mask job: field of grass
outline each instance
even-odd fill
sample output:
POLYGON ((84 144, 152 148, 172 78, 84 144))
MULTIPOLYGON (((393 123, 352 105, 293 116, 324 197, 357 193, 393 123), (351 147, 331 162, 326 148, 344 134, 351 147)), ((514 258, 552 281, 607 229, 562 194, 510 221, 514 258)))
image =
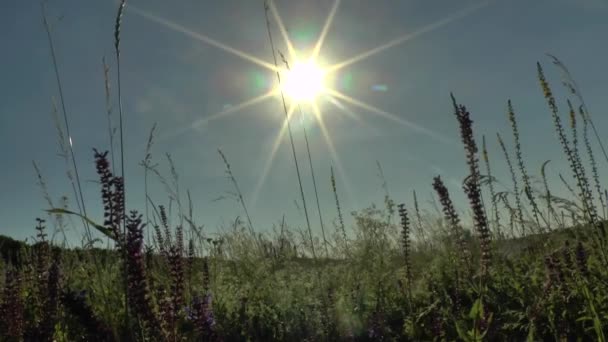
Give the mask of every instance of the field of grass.
MULTIPOLYGON (((223 153, 226 169, 240 199, 245 219, 236 219, 230 229, 213 238, 193 221, 192 211, 173 213, 149 199, 149 204, 139 212, 125 204, 123 173, 112 165, 122 150, 122 126, 117 136, 110 130, 110 152, 96 151, 94 155, 103 207, 103 221, 87 216, 83 204, 76 209, 52 208, 47 221, 35 220, 36 241, 28 244, 0 236, 0 341, 457 341, 605 341, 608 330, 608 264, 606 187, 601 183, 598 164, 608 162, 603 145, 581 94, 564 66, 555 56, 550 59, 567 76, 565 82, 572 99, 558 104, 546 80, 542 66, 538 64, 539 93, 547 100, 548 112, 571 173, 564 181, 573 196, 567 199, 554 196, 545 176, 545 163, 541 172, 543 188, 533 186, 521 146, 516 115, 510 101, 506 117, 512 125, 512 149, 498 136, 504 156, 488 156, 485 136, 475 134, 472 114, 452 96, 454 106, 445 113, 459 130, 469 173, 461 188, 448 189, 439 175, 429 180, 428 186, 434 190, 439 208, 435 214, 421 210, 415 197, 411 205, 398 204, 387 194, 384 204, 353 212, 354 225, 345 227, 337 184, 332 174, 336 222, 325 226, 321 237, 283 224, 274 228, 274 234, 254 233, 238 184, 223 153), (83 228, 83 246, 69 249, 48 237, 61 235, 61 222, 69 216, 83 228), (491 167, 498 158, 506 159, 514 187, 509 191, 497 192, 491 167), (464 191, 469 203, 453 203, 449 192, 464 191), (471 219, 460 216, 462 208, 469 210, 471 219), (594 146, 602 148, 597 161, 594 146)), ((81 200, 77 168, 94 166, 73 164, 74 194, 81 200)), ((116 22, 116 56, 119 61, 121 5, 116 22)), ((147 156, 143 163, 146 174, 154 171, 147 156)), ((71 162, 69 148, 66 144, 65 157, 71 162)))

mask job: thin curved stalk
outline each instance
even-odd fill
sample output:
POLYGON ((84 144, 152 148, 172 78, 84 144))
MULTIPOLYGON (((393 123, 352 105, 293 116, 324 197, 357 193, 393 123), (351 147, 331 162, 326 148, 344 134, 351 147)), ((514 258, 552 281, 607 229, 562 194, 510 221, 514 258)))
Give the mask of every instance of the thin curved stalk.
MULTIPOLYGON (((310 222, 301 178, 293 136, 290 123, 290 117, 288 111, 284 94, 282 90, 280 90, 283 108, 285 114, 288 133, 296 171, 299 187, 301 197, 310 240, 312 256, 316 259, 316 255, 310 222)), ((271 47, 274 64, 278 70, 278 65, 275 47, 270 26, 270 21, 268 15, 269 7, 268 0, 264 2, 266 24, 267 32, 271 47)), ((280 88, 281 82, 280 72, 276 72, 278 82, 280 88)))

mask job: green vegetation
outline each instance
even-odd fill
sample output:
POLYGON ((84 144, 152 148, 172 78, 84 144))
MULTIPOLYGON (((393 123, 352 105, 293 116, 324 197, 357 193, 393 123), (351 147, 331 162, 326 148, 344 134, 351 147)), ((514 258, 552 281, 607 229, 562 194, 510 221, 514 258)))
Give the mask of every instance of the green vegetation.
MULTIPOLYGON (((95 166, 98 174, 104 216, 102 222, 87 216, 83 201, 72 211, 60 206, 49 210, 56 234, 60 234, 64 218, 71 217, 83 224, 83 247, 70 249, 50 242, 44 220, 37 218, 36 241, 30 245, 4 237, 0 238, 0 318, 0 336, 6 341, 184 341, 455 341, 605 341, 608 330, 608 249, 606 245, 606 202, 589 134, 594 131, 598 144, 604 149, 580 92, 559 60, 550 58, 567 75, 565 84, 580 106, 567 101, 570 125, 563 127, 558 106, 539 63, 537 76, 574 182, 569 200, 553 196, 542 166, 543 189, 534 189, 524 159, 514 107, 509 100, 506 116, 511 124, 514 143, 512 152, 498 135, 512 177, 513 191, 497 192, 484 136, 480 153, 470 112, 453 98, 453 114, 460 131, 469 173, 462 186, 469 204, 453 203, 448 189, 439 176, 429 180, 442 211, 433 214, 420 210, 415 194, 411 205, 395 204, 385 184, 385 205, 354 212, 355 225, 346 228, 333 172, 331 180, 336 204, 336 224, 325 226, 321 240, 309 231, 294 231, 284 221, 270 235, 256 233, 226 157, 220 152, 247 219, 236 219, 230 229, 213 238, 194 222, 192 210, 178 201, 176 214, 149 199, 143 216, 125 205, 124 180, 113 167, 115 156, 124 165, 122 153, 114 154, 115 141, 121 153, 124 139, 114 140, 111 121, 109 133, 112 144, 109 152, 95 151, 95 166), (471 209, 471 224, 460 217, 457 209, 471 209), (94 230, 106 240, 93 239, 94 230), (96 247, 107 242, 108 248, 96 247)), ((171 180, 163 179, 173 198, 180 198, 177 173, 171 162, 171 180)), ((124 0, 116 19, 116 56, 119 63, 120 21, 124 0)), ((142 163, 147 180, 148 171, 156 172, 148 152, 142 163)), ((72 178, 75 197, 82 200, 78 178, 72 178)), ((76 169, 73 155, 64 153, 76 169)), ((148 151, 154 138, 151 132, 148 151)))

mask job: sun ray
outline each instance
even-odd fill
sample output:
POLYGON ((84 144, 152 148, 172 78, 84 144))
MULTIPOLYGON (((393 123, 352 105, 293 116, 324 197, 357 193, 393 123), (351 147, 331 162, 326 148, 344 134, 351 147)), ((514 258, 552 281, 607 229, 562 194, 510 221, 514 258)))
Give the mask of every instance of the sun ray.
POLYGON ((324 26, 312 52, 310 59, 315 60, 318 56, 325 40, 327 34, 332 24, 341 0, 335 0, 328 16, 325 22, 324 26))
POLYGON ((335 106, 337 108, 341 111, 347 116, 355 121, 360 124, 365 124, 364 120, 357 114, 348 108, 336 98, 330 95, 326 96, 328 102, 335 106))
POLYGON ((361 116, 346 105, 335 98, 327 95, 329 102, 337 108, 347 116, 352 119, 366 130, 371 131, 378 132, 378 128, 374 126, 370 123, 365 121, 361 116))
POLYGON ((284 40, 288 50, 289 56, 292 61, 297 59, 297 54, 295 49, 290 39, 286 28, 281 18, 275 5, 274 6, 274 1, 270 0, 269 3, 269 7, 271 11, 276 22, 280 32, 284 40))
MULTIPOLYGON (((324 74, 330 74, 375 55, 463 18, 488 5, 495 0, 486 0, 478 4, 455 12, 440 20, 398 37, 378 46, 323 69, 324 74)), ((325 85, 322 91, 331 103, 348 116, 360 123, 367 125, 366 121, 358 114, 352 111, 345 103, 356 106, 384 118, 427 135, 443 143, 452 143, 451 140, 435 132, 396 115, 380 109, 325 85)), ((176 32, 182 33, 194 39, 220 49, 252 63, 278 73, 283 72, 282 68, 202 34, 193 31, 179 24, 133 6, 129 6, 129 10, 145 18, 176 32)), ((247 100, 218 113, 196 120, 188 126, 177 129, 163 138, 165 139, 182 134, 187 131, 207 124, 212 121, 220 119, 266 100, 282 91, 280 87, 258 96, 247 100)), ((320 108, 317 102, 312 100, 310 104, 338 174, 342 181, 347 198, 352 204, 356 203, 351 187, 329 132, 324 122, 320 108)), ((297 101, 291 105, 280 129, 277 135, 274 139, 270 154, 264 164, 262 172, 257 180, 251 200, 252 205, 256 204, 261 190, 266 182, 282 141, 289 127, 291 118, 297 105, 297 101)), ((297 62, 298 56, 285 25, 273 0, 266 0, 266 10, 271 12, 288 50, 289 61, 297 62)), ((314 61, 318 58, 322 48, 340 5, 341 0, 334 0, 317 40, 310 54, 310 61, 314 61)))
POLYGON ((145 18, 155 22, 175 31, 182 33, 190 37, 213 46, 258 65, 273 71, 278 71, 277 67, 270 63, 244 52, 220 42, 200 33, 195 32, 181 25, 155 15, 131 5, 127 9, 145 18))
POLYGON ((353 192, 343 167, 340 159, 322 118, 322 114, 319 107, 316 103, 312 103, 313 112, 317 122, 318 123, 331 157, 336 166, 338 173, 339 177, 342 179, 347 197, 350 203, 354 203, 354 197, 353 192))
POLYGON ((361 118, 359 114, 355 112, 350 108, 343 103, 342 103, 337 99, 328 96, 329 100, 327 100, 348 116, 354 120, 367 131, 376 133, 379 137, 381 134, 381 130, 373 125, 369 122, 367 122, 361 118))
POLYGON ((203 125, 205 125, 212 121, 217 120, 230 115, 238 112, 245 108, 249 107, 262 102, 274 96, 277 92, 276 90, 272 90, 266 93, 250 99, 233 106, 227 109, 212 115, 198 119, 191 123, 183 127, 177 129, 171 133, 169 133, 165 136, 160 138, 159 140, 164 140, 169 139, 182 134, 191 129, 194 129, 203 125))
POLYGON ((291 105, 288 111, 287 118, 283 120, 283 124, 273 143, 270 155, 269 156, 265 163, 262 173, 259 177, 250 200, 252 207, 255 207, 260 192, 265 183, 267 177, 271 167, 273 163, 279 148, 282 140, 286 132, 288 127, 288 123, 295 109, 295 105, 291 105))
POLYGON ((240 103, 220 112, 207 117, 199 119, 193 123, 191 127, 195 128, 201 125, 206 124, 211 121, 219 119, 226 116, 237 112, 247 107, 257 104, 266 100, 276 95, 278 90, 274 89, 263 94, 240 103))
POLYGON ((493 0, 488 0, 456 12, 449 16, 412 32, 403 35, 385 43, 339 63, 333 65, 325 69, 329 72, 333 72, 353 64, 370 57, 371 56, 415 38, 421 35, 432 31, 442 27, 455 21, 463 18, 488 5, 493 0))
POLYGON ((395 122, 412 129, 425 134, 432 137, 441 142, 449 144, 449 143, 453 143, 448 139, 431 130, 405 119, 399 117, 394 114, 387 112, 346 95, 340 92, 333 89, 326 88, 325 91, 334 96, 361 108, 365 109, 371 112, 387 119, 395 122))

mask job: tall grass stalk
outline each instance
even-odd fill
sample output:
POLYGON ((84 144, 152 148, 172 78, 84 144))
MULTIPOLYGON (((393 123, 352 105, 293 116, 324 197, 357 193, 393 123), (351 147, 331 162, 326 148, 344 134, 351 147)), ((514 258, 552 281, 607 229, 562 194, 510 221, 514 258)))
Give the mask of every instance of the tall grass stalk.
POLYGON ((521 146, 519 130, 518 129, 516 115, 511 100, 508 100, 508 118, 510 122, 512 130, 515 148, 515 154, 524 187, 524 192, 530 203, 537 228, 540 233, 543 230, 540 223, 539 217, 543 220, 546 226, 546 221, 538 208, 531 185, 530 178, 525 165, 521 146))
POLYGON ((420 238, 422 243, 426 245, 427 247, 432 249, 432 245, 427 237, 426 233, 424 229, 424 226, 419 206, 419 204, 416 191, 414 189, 413 192, 413 200, 415 216, 416 216, 418 234, 420 238))
POLYGON ((484 313, 484 302, 487 292, 487 285, 490 275, 490 268, 492 259, 491 240, 487 217, 482 201, 481 195, 479 163, 478 156, 478 148, 474 136, 470 114, 464 105, 457 104, 455 97, 451 95, 455 115, 460 127, 460 133, 466 154, 466 159, 469 170, 469 175, 464 181, 463 189, 468 198, 474 221, 474 226, 477 232, 480 246, 480 270, 478 298, 474 305, 474 316, 473 339, 477 341, 477 334, 484 334, 481 327, 486 320, 484 313))
MULTIPOLYGON (((116 17, 114 34, 115 42, 114 40, 116 62, 117 64, 117 82, 118 92, 117 94, 118 98, 119 120, 120 149, 121 163, 121 176, 123 184, 125 184, 125 164, 124 141, 124 126, 122 102, 121 79, 120 47, 121 22, 124 10, 126 4, 126 0, 122 0, 119 7, 116 17)), ((123 233, 126 237, 126 215, 123 215, 123 233)), ((123 202, 126 207, 126 190, 123 194, 123 202)))
MULTIPOLYGON (((83 223, 85 230, 85 236, 87 240, 87 245, 92 247, 94 242, 88 220, 86 220, 87 214, 78 168, 75 156, 69 122, 63 90, 56 54, 49 23, 47 19, 45 3, 43 1, 41 8, 44 26, 49 44, 54 71, 62 110, 62 114, 65 127, 65 131, 68 141, 69 159, 71 159, 76 182, 74 183, 71 179, 75 195, 79 215, 83 223)), ((97 272, 96 273, 98 280, 102 278, 101 265, 95 253, 91 253, 92 259, 97 272)), ((107 303, 109 303, 107 290, 103 290, 102 293, 107 310, 107 303)), ((61 142, 63 145, 64 141, 62 138, 61 142)))
POLYGON ((404 262, 406 275, 407 287, 407 298, 410 314, 412 311, 412 294, 413 278, 412 273, 411 254, 410 247, 411 249, 410 236, 410 222, 405 204, 399 204, 398 209, 399 215, 401 219, 401 244, 402 250, 404 257, 404 262))
MULTIPOLYGON (((49 44, 55 77, 59 93, 59 97, 65 130, 69 146, 65 148, 65 139, 61 138, 62 134, 60 129, 60 144, 67 150, 69 150, 69 156, 65 155, 66 160, 71 159, 73 169, 76 182, 69 176, 76 201, 79 215, 85 229, 85 237, 87 241, 86 245, 92 247, 95 241, 91 232, 87 211, 84 199, 78 166, 76 160, 70 127, 70 123, 68 117, 63 89, 57 61, 57 56, 49 23, 47 19, 45 3, 41 3, 42 14, 44 26, 49 44)), ((95 273, 97 280, 101 283, 103 278, 103 274, 100 263, 96 253, 91 253, 91 255, 96 272, 95 273)), ((106 312, 109 312, 109 289, 103 288, 101 294, 106 312)), ((56 114, 56 109, 54 106, 54 111, 56 114)))
POLYGON ((500 222, 500 218, 496 192, 494 186, 494 181, 491 169, 491 166, 487 149, 485 135, 482 135, 482 155, 484 162, 488 179, 488 187, 490 192, 492 208, 494 217, 494 222, 495 226, 494 229, 496 236, 500 238, 504 238, 504 237, 501 231, 500 222))
MULTIPOLYGON (((546 79, 540 62, 537 62, 537 76, 544 96, 547 101, 554 123, 554 125, 564 152, 568 160, 573 176, 577 183, 580 193, 579 195, 583 203, 585 214, 588 218, 588 222, 595 228, 596 236, 599 247, 604 264, 608 266, 608 257, 606 249, 606 232, 604 222, 599 222, 595 205, 592 200, 592 194, 588 186, 588 182, 585 177, 577 161, 578 156, 576 156, 572 149, 564 131, 556 102, 549 84, 546 79)), ((571 103, 568 101, 571 112, 573 109, 571 103)))
POLYGON ((440 213, 443 213, 443 217, 448 226, 450 234, 454 241, 457 252, 457 258, 456 263, 458 263, 457 271, 461 269, 461 267, 465 269, 470 273, 471 267, 471 255, 466 241, 463 235, 464 231, 461 224, 457 211, 450 197, 449 191, 439 176, 434 176, 432 185, 436 193, 442 208, 440 213))
MULTIPOLYGON (((80 215, 86 217, 87 213, 77 164, 74 152, 73 145, 68 116, 66 108, 65 100, 55 49, 49 24, 47 18, 45 4, 41 2, 41 6, 43 21, 49 44, 53 67, 57 84, 64 123, 68 141, 69 151, 76 182, 75 186, 78 190, 75 194, 78 209, 80 215)), ((85 228, 85 233, 90 245, 93 239, 88 222, 83 219, 83 224, 85 228)), ((72 181, 72 185, 74 188, 74 184, 72 181)))
POLYGON ((381 181, 381 186, 384 192, 384 201, 385 207, 387 211, 387 224, 391 225, 392 221, 392 217, 394 213, 395 209, 395 205, 390 195, 388 184, 386 179, 381 165, 379 161, 376 161, 377 166, 378 170, 378 174, 381 181))
POLYGON ((602 216, 605 221, 606 217, 606 209, 604 193, 602 192, 601 185, 599 179, 599 174, 597 164, 589 138, 589 120, 585 114, 581 105, 579 108, 579 113, 583 122, 583 139, 591 167, 591 171, 594 182, 595 190, 597 191, 598 197, 602 210, 602 216))
MULTIPOLYGON (((304 193, 295 147, 290 121, 291 117, 290 112, 287 107, 284 93, 282 89, 280 90, 283 109, 286 119, 285 118, 294 162, 303 206, 307 226, 311 245, 311 252, 316 260, 316 255, 313 236, 304 193)), ((279 86, 281 89, 281 78, 279 70, 275 47, 270 26, 270 21, 268 13, 270 9, 269 4, 270 0, 265 0, 264 5, 266 28, 272 52, 273 60, 276 70, 276 74, 279 86)))
POLYGON ((581 191, 581 196, 584 201, 583 204, 591 205, 594 208, 587 208, 585 214, 589 214, 591 222, 598 219, 593 217, 595 209, 595 205, 593 202, 593 195, 590 189, 589 181, 579 152, 578 128, 577 125, 576 113, 572 104, 568 99, 567 103, 569 110, 570 126, 572 135, 571 146, 572 155, 574 160, 575 167, 577 168, 580 175, 580 183, 577 179, 577 184, 581 191))
POLYGON ((227 174, 232 183, 235 188, 236 194, 246 216, 252 238, 258 243, 258 247, 260 248, 260 252, 262 252, 260 241, 258 241, 253 224, 246 205, 241 191, 237 181, 232 172, 231 167, 226 157, 222 151, 218 148, 218 153, 219 153, 225 165, 227 174))
MULTIPOLYGON (((35 161, 31 161, 36 174, 37 179, 37 183, 42 193, 43 197, 49 206, 51 208, 55 208, 53 201, 48 191, 48 187, 40 169, 35 161)), ((50 241, 53 242, 57 230, 62 234, 63 238, 62 247, 67 248, 69 247, 67 238, 63 224, 62 215, 56 215, 55 219, 55 230, 52 237, 51 237, 50 241)), ((53 214, 49 214, 50 217, 53 214)))
POLYGON ((469 175, 464 181, 463 189, 469 200, 470 206, 473 213, 474 226, 478 234, 480 244, 481 256, 481 275, 480 281, 482 289, 485 283, 485 279, 488 274, 492 257, 491 248, 491 241, 486 213, 482 203, 481 197, 480 178, 478 154, 478 148, 474 136, 470 114, 464 105, 458 105, 455 98, 452 94, 451 96, 455 114, 460 127, 460 133, 466 155, 466 159, 469 170, 469 175))
MULTIPOLYGON (((74 176, 72 162, 71 164, 69 149, 67 140, 65 137, 64 129, 62 123, 62 121, 59 116, 56 100, 53 96, 52 101, 52 118, 56 128, 59 151, 58 155, 62 158, 65 163, 66 171, 66 176, 70 184, 79 214, 82 214, 82 209, 74 176)), ((67 210, 67 195, 64 203, 67 210)), ((83 235, 88 239, 88 234, 83 235)), ((89 223, 83 222, 83 226, 89 223)), ((51 208, 56 208, 52 204, 51 208)))
POLYGON ((174 196, 175 200, 177 204, 177 208, 179 221, 179 226, 183 226, 183 209, 181 199, 181 195, 179 185, 179 176, 176 168, 170 153, 166 153, 166 157, 169 164, 172 182, 173 182, 174 196))
POLYGON ((541 169, 541 176, 543 184, 545 191, 545 196, 547 207, 547 229, 551 232, 551 223, 550 219, 552 215, 556 222, 561 228, 565 227, 563 220, 561 222, 554 207, 552 203, 552 195, 548 183, 546 172, 546 168, 550 160, 547 160, 542 164, 541 169))
POLYGON ((596 139, 604 157, 608 164, 608 154, 601 139, 593 121, 590 115, 589 111, 585 102, 581 91, 565 64, 555 56, 551 54, 547 54, 552 60, 553 64, 557 66, 562 72, 565 79, 563 83, 573 95, 575 95, 579 101, 583 112, 585 117, 589 123, 594 133, 596 139))
POLYGON ((508 210, 509 214, 509 230, 511 234, 511 238, 516 238, 515 229, 515 223, 517 212, 511 205, 508 198, 508 193, 504 192, 502 192, 500 196, 501 201, 502 200, 504 207, 508 210))
MULTIPOLYGON (((114 39, 115 54, 117 70, 117 91, 119 115, 119 136, 121 167, 121 181, 123 185, 122 200, 125 210, 126 208, 126 204, 125 171, 124 135, 124 126, 122 102, 121 79, 120 46, 121 22, 127 0, 121 0, 115 20, 114 39)), ((126 326, 130 326, 128 294, 129 290, 128 275, 128 265, 125 261, 124 270, 125 301, 124 299, 126 326)), ((125 212, 122 213, 123 233, 123 246, 124 260, 127 260, 128 254, 126 246, 127 228, 127 216, 125 212)))
MULTIPOLYGON (((155 168, 158 164, 152 164, 151 158, 152 158, 151 150, 153 143, 154 139, 154 135, 157 125, 156 121, 152 127, 150 131, 146 146, 144 159, 139 163, 144 169, 144 191, 145 195, 144 199, 145 205, 145 210, 146 224, 149 228, 150 223, 149 212, 149 204, 147 200, 149 196, 148 177, 148 173, 150 169, 155 168)), ((147 228, 147 243, 150 244, 150 238, 151 230, 147 228)))
POLYGON ((111 103, 111 96, 110 75, 109 77, 110 68, 106 61, 105 56, 102 59, 104 78, 105 104, 106 102, 106 113, 108 128, 108 132, 110 148, 110 155, 112 163, 112 173, 116 174, 115 168, 114 145, 114 141, 115 129, 113 126, 112 119, 113 109, 111 103))
POLYGON ((463 269, 465 278, 471 275, 471 254, 463 235, 463 230, 458 215, 451 199, 447 188, 439 176, 434 177, 432 185, 436 192, 442 207, 444 218, 451 230, 450 235, 455 242, 454 244, 456 248, 450 245, 450 254, 453 259, 454 267, 453 267, 455 279, 454 286, 455 284, 454 312, 461 312, 461 299, 459 294, 462 288, 463 269))
POLYGON ((520 225, 521 234, 525 236, 527 232, 524 217, 523 211, 517 178, 515 174, 514 168, 512 162, 505 144, 502 138, 498 132, 497 135, 497 139, 505 157, 512 180, 513 184, 513 191, 515 199, 516 210, 520 225))
MULTIPOLYGON (((312 159, 306 127, 302 124, 304 139, 305 137, 305 145, 307 153, 311 175, 316 202, 317 207, 324 246, 326 254, 326 257, 329 257, 328 241, 327 241, 320 203, 318 193, 318 191, 312 159)), ((283 54, 280 53, 282 60, 285 65, 287 70, 291 70, 289 63, 286 59, 283 54)), ((303 119, 303 112, 300 104, 298 104, 298 111, 301 119, 303 119)))
MULTIPOLYGON (((320 203, 318 193, 318 191, 312 159, 306 127, 302 125, 305 142, 311 175, 313 186, 316 202, 317 207, 324 246, 326 254, 326 258, 329 257, 328 241, 327 241, 320 203)), ((289 63, 285 58, 283 54, 280 54, 281 57, 287 69, 291 71, 289 63)), ((303 112, 300 104, 298 104, 298 111, 301 119, 303 119, 303 112)), ((317 119, 320 120, 320 118, 317 119)))
POLYGON ((330 167, 330 180, 332 188, 332 192, 333 192, 336 205, 339 227, 341 235, 342 233, 343 244, 344 242, 345 253, 348 257, 349 253, 348 240, 347 236, 341 208, 338 194, 337 189, 335 174, 334 175, 333 167, 330 167))
MULTIPOLYGON (((570 142, 567 137, 561 121, 556 101, 552 93, 550 86, 546 80, 540 63, 537 63, 537 73, 541 88, 546 99, 552 115, 556 132, 557 132, 560 143, 570 165, 569 165, 580 192, 578 195, 583 205, 585 215, 587 215, 592 224, 594 219, 592 204, 588 202, 587 192, 584 185, 585 184, 584 177, 580 172, 579 163, 577 160, 578 157, 572 147, 570 142)), ((573 127, 573 137, 576 138, 576 134, 575 127, 573 127)), ((575 122, 571 122, 572 126, 575 122)))
MULTIPOLYGON (((314 169, 310 150, 308 137, 306 128, 304 126, 303 132, 305 139, 305 143, 307 151, 313 186, 315 197, 319 218, 322 235, 326 256, 327 259, 329 256, 328 241, 326 237, 325 229, 322 212, 319 199, 314 169)), ((301 110, 300 108, 300 116, 301 114, 301 110)))

